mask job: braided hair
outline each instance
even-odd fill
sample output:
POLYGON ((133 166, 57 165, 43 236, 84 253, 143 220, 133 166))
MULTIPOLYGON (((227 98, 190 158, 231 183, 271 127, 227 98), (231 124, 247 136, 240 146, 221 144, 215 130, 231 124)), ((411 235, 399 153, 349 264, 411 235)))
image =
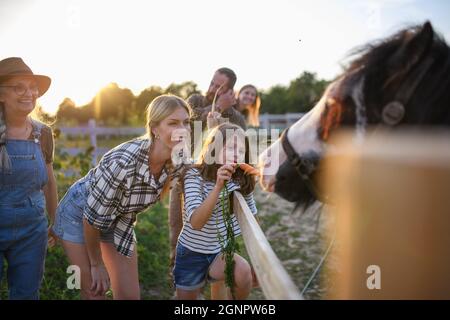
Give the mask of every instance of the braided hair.
POLYGON ((11 161, 6 149, 6 118, 5 114, 4 105, 1 101, 0 104, 0 171, 5 170, 10 170, 11 166, 11 161))

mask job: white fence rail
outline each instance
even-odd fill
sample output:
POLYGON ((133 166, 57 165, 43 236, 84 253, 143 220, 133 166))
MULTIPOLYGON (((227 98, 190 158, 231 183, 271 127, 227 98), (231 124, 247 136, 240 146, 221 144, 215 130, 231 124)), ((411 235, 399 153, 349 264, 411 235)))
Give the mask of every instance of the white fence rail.
POLYGON ((280 128, 282 129, 290 126, 300 119, 304 114, 305 113, 297 113, 275 114, 269 114, 265 113, 267 114, 261 114, 259 118, 261 127, 264 128, 269 129, 273 127, 280 128))
POLYGON ((259 225, 250 210, 243 196, 238 192, 234 192, 234 211, 237 217, 247 251, 258 279, 259 284, 266 298, 270 300, 298 300, 303 299, 298 289, 291 279, 274 252, 259 225))
MULTIPOLYGON (((94 151, 92 163, 95 167, 98 159, 110 149, 97 146, 97 136, 139 136, 145 134, 145 128, 141 127, 97 127, 95 119, 90 119, 87 126, 71 127, 61 127, 60 129, 62 134, 66 136, 89 136, 91 146, 94 146, 94 151)), ((291 125, 301 118, 305 114, 301 113, 288 113, 284 114, 264 114, 260 115, 260 123, 261 127, 267 129, 276 128, 283 129, 291 125)), ((64 148, 62 149, 70 155, 75 155, 84 151, 82 148, 64 148)))

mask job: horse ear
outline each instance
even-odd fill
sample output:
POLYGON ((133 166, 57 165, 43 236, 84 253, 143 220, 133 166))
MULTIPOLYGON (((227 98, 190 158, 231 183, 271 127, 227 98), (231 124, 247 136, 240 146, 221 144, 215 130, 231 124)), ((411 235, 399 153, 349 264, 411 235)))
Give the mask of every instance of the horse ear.
POLYGON ((407 74, 424 56, 428 51, 433 42, 434 35, 434 31, 431 24, 428 20, 422 27, 412 31, 406 31, 403 35, 404 40, 399 49, 393 55, 389 62, 389 69, 394 72, 393 78, 398 78, 399 76, 407 74))

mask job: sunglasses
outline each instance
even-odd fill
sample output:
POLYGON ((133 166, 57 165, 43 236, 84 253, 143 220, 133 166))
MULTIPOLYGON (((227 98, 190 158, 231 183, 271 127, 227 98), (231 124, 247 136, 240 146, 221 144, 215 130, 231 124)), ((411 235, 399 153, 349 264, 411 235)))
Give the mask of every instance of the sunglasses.
POLYGON ((5 87, 14 88, 15 93, 19 96, 22 96, 26 94, 27 90, 31 90, 30 91, 33 95, 38 96, 39 94, 39 89, 38 87, 34 85, 35 86, 28 87, 22 84, 18 84, 13 86, 0 85, 0 87, 5 87))

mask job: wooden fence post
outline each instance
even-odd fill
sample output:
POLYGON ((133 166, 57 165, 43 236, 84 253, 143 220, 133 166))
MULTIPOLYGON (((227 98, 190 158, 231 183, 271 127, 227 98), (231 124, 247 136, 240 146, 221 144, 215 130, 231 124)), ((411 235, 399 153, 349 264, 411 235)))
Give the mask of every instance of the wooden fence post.
POLYGON ((450 299, 450 133, 445 131, 436 133, 408 131, 391 133, 383 132, 370 136, 360 145, 353 144, 351 137, 345 135, 338 139, 334 148, 339 154, 329 154, 324 163, 325 176, 324 187, 327 191, 333 204, 330 209, 337 219, 336 258, 340 272, 335 275, 336 288, 329 298, 348 299, 450 299))
POLYGON ((92 158, 92 165, 93 167, 96 166, 97 162, 97 142, 96 127, 96 123, 95 119, 89 119, 88 123, 90 140, 91 146, 94 148, 92 158))

